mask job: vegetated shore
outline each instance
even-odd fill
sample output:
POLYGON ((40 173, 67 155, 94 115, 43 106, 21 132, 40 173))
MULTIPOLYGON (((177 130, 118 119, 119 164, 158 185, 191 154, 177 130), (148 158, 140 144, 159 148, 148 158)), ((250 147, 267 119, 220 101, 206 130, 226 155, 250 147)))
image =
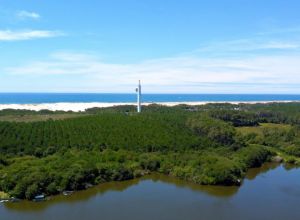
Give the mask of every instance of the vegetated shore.
POLYGON ((273 103, 241 104, 218 103, 194 106, 183 105, 171 106, 153 105, 145 106, 142 114, 137 114, 134 105, 127 105, 103 108, 92 108, 80 113, 68 112, 37 111, 19 110, 0 110, 1 119, 0 124, 0 191, 20 199, 33 199, 37 194, 52 195, 66 191, 81 190, 100 183, 112 181, 119 181, 136 178, 149 173, 155 172, 176 177, 199 184, 216 185, 239 185, 244 177, 246 172, 250 168, 259 166, 265 162, 273 160, 280 162, 299 164, 300 156, 300 103, 273 103), (30 121, 21 121, 25 117, 30 117, 30 121), (10 121, 15 117, 16 121, 10 121))
MULTIPOLYGON (((136 105, 136 103, 125 103, 119 102, 121 103, 97 102, 82 102, 84 103, 76 102, 60 102, 58 103, 48 103, 26 104, 0 104, 0 110, 6 109, 25 110, 29 110, 38 111, 42 110, 59 111, 71 111, 75 112, 84 111, 91 108, 103 108, 120 106, 131 105, 136 105)), ((279 103, 287 103, 298 102, 296 101, 236 101, 232 102, 220 101, 216 102, 202 101, 197 102, 143 102, 143 106, 146 106, 155 104, 172 107, 178 105, 188 105, 192 106, 197 105, 216 104, 220 104, 225 103, 234 105, 243 104, 256 104, 279 103)))

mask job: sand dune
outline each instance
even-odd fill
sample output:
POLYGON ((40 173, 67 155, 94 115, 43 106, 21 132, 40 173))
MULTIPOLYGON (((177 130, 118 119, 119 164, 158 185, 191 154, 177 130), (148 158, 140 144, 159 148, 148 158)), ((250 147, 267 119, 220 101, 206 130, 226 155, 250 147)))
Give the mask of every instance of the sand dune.
MULTIPOLYGON (((30 104, 0 104, 0 110, 7 109, 17 109, 32 110, 37 111, 45 109, 53 111, 72 111, 76 112, 83 111, 89 108, 98 107, 102 108, 115 106, 128 105, 136 105, 136 103, 108 103, 96 102, 92 102, 90 103, 52 103, 30 104)), ((248 102, 158 102, 154 104, 158 104, 168 106, 175 106, 180 104, 193 105, 203 105, 209 103, 228 103, 233 104, 246 103, 250 104, 261 103, 266 103, 279 102, 283 103, 292 102, 296 102, 294 101, 252 101, 248 102)), ((143 105, 148 105, 153 104, 155 103, 143 103, 143 105)))

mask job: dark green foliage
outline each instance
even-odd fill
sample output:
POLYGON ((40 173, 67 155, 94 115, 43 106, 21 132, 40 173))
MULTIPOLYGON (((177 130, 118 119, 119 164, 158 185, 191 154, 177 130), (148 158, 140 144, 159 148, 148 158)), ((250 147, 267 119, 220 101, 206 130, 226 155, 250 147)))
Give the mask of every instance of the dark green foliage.
POLYGON ((219 142, 220 144, 229 145, 233 144, 234 142, 235 128, 230 125, 220 120, 214 119, 210 117, 206 116, 202 114, 199 114, 195 116, 188 119, 187 124, 194 132, 200 136, 208 137, 211 140, 219 142))
POLYGON ((49 184, 46 188, 45 192, 50 195, 54 195, 58 193, 58 187, 55 182, 53 182, 49 184))
MULTIPOLYGON (((193 106, 179 105, 175 107, 166 107, 158 105, 144 106, 142 114, 135 114, 135 106, 121 106, 109 108, 93 108, 79 114, 75 118, 29 122, 0 122, 0 191, 8 192, 13 196, 20 198, 32 199, 39 194, 51 195, 59 193, 65 190, 78 190, 85 189, 93 185, 110 181, 121 181, 141 176, 151 172, 158 172, 201 184, 215 184, 230 185, 237 184, 249 168, 259 166, 273 155, 275 149, 290 155, 300 157, 300 129, 297 125, 300 121, 300 103, 284 104, 249 105, 211 104, 200 106, 193 106), (259 126, 263 122, 289 123, 289 125, 259 126), (248 126, 258 132, 240 132, 248 126)), ((58 114, 63 112, 51 112, 46 110, 38 112, 17 110, 0 111, 0 116, 58 114)))
POLYGON ((37 184, 35 183, 33 184, 28 187, 27 188, 25 194, 25 198, 28 199, 32 199, 37 195, 39 194, 39 189, 37 184))
POLYGON ((242 174, 242 172, 237 163, 234 162, 234 161, 227 158, 213 156, 215 157, 208 157, 201 170, 200 180, 199 183, 206 184, 215 184, 230 185, 237 184, 238 182, 238 178, 240 178, 242 174))
POLYGON ((262 104, 248 105, 246 104, 240 105, 240 109, 244 111, 249 111, 253 112, 257 115, 260 122, 279 123, 295 124, 299 124, 300 122, 300 104, 299 102, 296 102, 292 103, 276 103, 262 104))
POLYGON ((156 171, 160 168, 160 158, 156 157, 149 157, 149 155, 142 155, 144 156, 140 158, 140 165, 143 170, 156 171))
POLYGON ((289 146, 284 148, 284 150, 287 154, 292 155, 299 157, 300 157, 300 147, 299 145, 297 146, 289 146))
POLYGON ((290 155, 298 157, 300 156, 300 131, 298 127, 297 126, 283 125, 277 124, 279 125, 262 126, 257 128, 257 132, 255 132, 244 134, 244 141, 249 144, 257 144, 270 147, 275 148, 290 155))
POLYGON ((267 162, 268 157, 271 156, 271 152, 266 148, 263 146, 255 145, 251 145, 238 151, 235 156, 237 157, 240 162, 246 166, 245 169, 253 167, 258 167, 262 165, 266 160, 267 162))
POLYGON ((7 166, 8 164, 8 160, 2 155, 0 155, 0 165, 2 165, 7 166))
POLYGON ((0 152, 5 153, 33 155, 40 157, 42 150, 44 156, 50 155, 56 152, 63 147, 76 147, 82 149, 90 148, 115 149, 113 150, 121 149, 134 150, 146 152, 165 151, 171 148, 174 150, 182 150, 188 148, 192 148, 201 145, 199 138, 187 129, 184 129, 184 124, 185 116, 181 114, 172 115, 162 114, 127 115, 112 113, 105 113, 95 116, 89 116, 76 118, 67 120, 26 123, 16 123, 0 122, 0 152))
POLYGON ((177 154, 169 154, 162 161, 160 172, 171 175, 190 181, 200 184, 212 184, 229 185, 238 184, 238 180, 242 175, 242 169, 238 166, 240 165, 236 160, 217 154, 217 152, 208 152, 204 153, 194 152, 193 153, 177 154))
POLYGON ((227 122, 231 122, 233 126, 237 127, 242 126, 258 126, 260 121, 260 120, 257 114, 252 112, 248 112, 235 110, 212 110, 214 111, 210 111, 209 113, 211 117, 223 120, 227 122))

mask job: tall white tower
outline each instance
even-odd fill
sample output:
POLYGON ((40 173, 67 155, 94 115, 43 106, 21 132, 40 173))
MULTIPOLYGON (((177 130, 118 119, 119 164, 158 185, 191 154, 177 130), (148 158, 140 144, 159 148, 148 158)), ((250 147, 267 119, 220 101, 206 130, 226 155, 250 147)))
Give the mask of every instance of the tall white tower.
POLYGON ((139 79, 139 83, 137 89, 136 87, 137 97, 137 112, 140 113, 141 111, 141 84, 139 79))

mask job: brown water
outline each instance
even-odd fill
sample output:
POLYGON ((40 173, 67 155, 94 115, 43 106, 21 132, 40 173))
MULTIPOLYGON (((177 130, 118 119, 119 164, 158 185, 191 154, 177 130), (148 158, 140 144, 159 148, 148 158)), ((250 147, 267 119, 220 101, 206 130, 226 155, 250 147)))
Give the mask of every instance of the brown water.
POLYGON ((0 205, 0 219, 7 220, 13 219, 20 220, 50 220, 70 219, 75 220, 92 219, 115 220, 113 219, 148 220, 175 220, 179 219, 188 220, 215 219, 230 220, 234 219, 245 220, 262 219, 263 220, 270 219, 274 220, 279 219, 300 219, 300 169, 273 164, 269 163, 260 168, 252 169, 248 172, 247 177, 241 187, 201 186, 158 174, 130 181, 108 183, 100 185, 84 191, 77 192, 70 196, 63 196, 63 195, 52 197, 49 201, 36 203, 32 202, 24 201, 17 203, 6 203, 0 205))

